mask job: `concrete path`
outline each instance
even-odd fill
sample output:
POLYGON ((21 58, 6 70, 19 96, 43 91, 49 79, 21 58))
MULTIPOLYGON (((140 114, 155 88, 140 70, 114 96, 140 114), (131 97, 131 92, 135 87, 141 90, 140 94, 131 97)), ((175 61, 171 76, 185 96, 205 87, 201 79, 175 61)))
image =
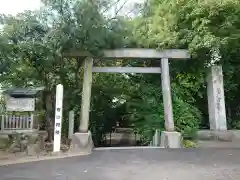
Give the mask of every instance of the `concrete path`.
POLYGON ((162 149, 132 149, 128 150, 124 149, 116 150, 98 150, 87 156, 82 156, 63 159, 52 160, 4 166, 0 166, 0 180, 80 180, 240 180, 240 149, 180 149, 176 150, 162 149))

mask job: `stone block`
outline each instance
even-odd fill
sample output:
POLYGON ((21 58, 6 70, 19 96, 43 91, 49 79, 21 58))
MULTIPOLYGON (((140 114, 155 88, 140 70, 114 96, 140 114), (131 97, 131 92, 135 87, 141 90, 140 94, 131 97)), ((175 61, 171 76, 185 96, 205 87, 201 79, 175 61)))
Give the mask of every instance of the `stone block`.
POLYGON ((213 135, 212 131, 208 130, 200 130, 198 131, 197 132, 197 139, 202 140, 214 140, 214 133, 213 135))
MULTIPOLYGON (((27 135, 28 136, 27 140, 28 138, 28 143, 31 144, 35 144, 38 140, 38 134, 36 133, 32 133, 27 135)), ((24 135, 24 134, 23 133, 23 135, 24 135)))
POLYGON ((90 131, 86 132, 88 133, 79 133, 81 132, 76 133, 72 136, 72 140, 71 144, 70 149, 69 151, 75 153, 91 153, 93 149, 93 145, 92 136, 90 131))
POLYGON ((1 135, 0 136, 0 149, 4 149, 8 148, 11 142, 9 140, 8 136, 6 135, 7 136, 1 135))
POLYGON ((182 146, 182 140, 181 133, 177 132, 174 132, 162 131, 161 136, 161 147, 166 148, 181 148, 182 146))
POLYGON ((228 131, 230 130, 224 131, 219 131, 205 130, 201 130, 197 132, 197 139, 200 140, 215 140, 229 142, 234 140, 235 138, 236 140, 236 135, 232 132, 234 131, 228 131))
POLYGON ((213 134, 214 132, 214 136, 216 140, 230 142, 234 139, 234 134, 230 131, 214 131, 213 134))
POLYGON ((38 144, 30 144, 32 145, 28 145, 26 150, 26 154, 29 156, 34 156, 40 153, 41 152, 38 144))
POLYGON ((234 137, 234 140, 240 140, 240 130, 227 130, 232 133, 234 137))

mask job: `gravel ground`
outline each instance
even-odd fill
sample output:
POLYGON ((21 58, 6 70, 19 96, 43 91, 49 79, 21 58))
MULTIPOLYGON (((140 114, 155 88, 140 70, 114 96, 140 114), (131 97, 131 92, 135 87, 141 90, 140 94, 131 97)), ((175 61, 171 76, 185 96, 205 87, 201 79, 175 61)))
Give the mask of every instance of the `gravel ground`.
POLYGON ((27 163, 5 166, 0 166, 0 180, 81 180, 240 180, 240 149, 215 149, 211 148, 212 149, 132 149, 127 149, 101 150, 95 151, 90 155, 61 159, 27 163))

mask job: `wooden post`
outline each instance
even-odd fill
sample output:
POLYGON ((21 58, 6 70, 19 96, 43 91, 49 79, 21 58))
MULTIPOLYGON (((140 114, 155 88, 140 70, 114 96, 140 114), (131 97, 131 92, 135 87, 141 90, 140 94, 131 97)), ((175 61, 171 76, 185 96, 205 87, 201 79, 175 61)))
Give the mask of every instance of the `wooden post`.
POLYGON ((54 133, 54 137, 53 152, 58 152, 60 151, 61 143, 61 135, 62 119, 62 114, 63 98, 63 86, 64 85, 58 84, 56 88, 56 97, 55 114, 55 122, 54 133))
POLYGON ((86 58, 84 64, 84 72, 83 87, 82 98, 81 109, 80 124, 79 131, 83 133, 84 133, 88 132, 89 118, 90 105, 91 95, 92 77, 92 76, 93 58, 86 58))
POLYGON ((69 111, 69 123, 68 138, 71 139, 72 139, 72 138, 74 131, 74 111, 69 111))
POLYGON ((173 114, 172 107, 171 90, 170 83, 169 66, 168 59, 166 58, 162 58, 161 61, 161 66, 162 74, 161 72, 162 88, 163 99, 164 107, 164 113, 165 127, 166 131, 174 131, 174 127, 173 114))

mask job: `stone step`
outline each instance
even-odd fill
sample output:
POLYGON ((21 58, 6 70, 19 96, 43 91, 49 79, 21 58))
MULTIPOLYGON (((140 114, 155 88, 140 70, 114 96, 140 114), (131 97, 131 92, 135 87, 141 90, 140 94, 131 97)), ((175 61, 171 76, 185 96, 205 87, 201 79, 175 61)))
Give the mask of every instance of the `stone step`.
POLYGON ((116 128, 115 131, 115 133, 133 133, 134 131, 134 129, 132 128, 116 128))
POLYGON ((235 130, 219 131, 203 130, 199 130, 197 133, 197 139, 200 140, 217 140, 227 142, 235 141, 236 140, 240 140, 240 130, 235 130))
POLYGON ((200 139, 197 143, 197 148, 240 148, 240 140, 235 140, 231 142, 216 141, 210 140, 205 141, 201 140, 200 139))

